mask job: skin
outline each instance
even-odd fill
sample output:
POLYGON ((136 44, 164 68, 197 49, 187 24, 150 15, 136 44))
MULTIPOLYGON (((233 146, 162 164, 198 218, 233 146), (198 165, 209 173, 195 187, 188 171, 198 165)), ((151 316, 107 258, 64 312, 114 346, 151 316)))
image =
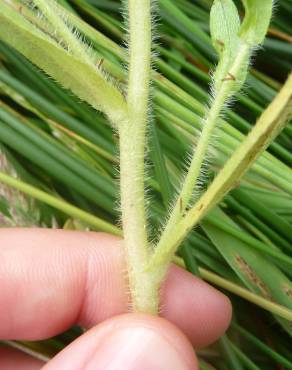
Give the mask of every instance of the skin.
POLYGON ((59 370, 89 370, 93 369, 114 370, 159 370, 167 368, 171 370, 199 369, 193 349, 204 347, 215 341, 226 331, 231 319, 231 304, 227 297, 204 282, 176 266, 171 266, 167 277, 161 291, 161 317, 153 317, 141 314, 130 313, 125 264, 121 246, 122 241, 107 234, 38 229, 0 229, 0 316, 6 320, 0 320, 0 338, 4 340, 39 340, 48 338, 64 331, 75 323, 90 329, 47 364, 43 363, 12 349, 0 347, 0 370, 59 370))

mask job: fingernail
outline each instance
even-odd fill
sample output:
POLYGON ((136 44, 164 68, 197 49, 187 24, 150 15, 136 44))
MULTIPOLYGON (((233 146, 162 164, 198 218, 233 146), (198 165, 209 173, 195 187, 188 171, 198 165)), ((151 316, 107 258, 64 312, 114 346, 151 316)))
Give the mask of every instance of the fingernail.
POLYGON ((88 362, 83 370, 96 370, 98 369, 109 370, 189 370, 185 360, 182 355, 178 353, 176 349, 163 337, 154 331, 147 328, 133 328, 121 329, 107 337, 101 346, 97 350, 89 363, 88 362))

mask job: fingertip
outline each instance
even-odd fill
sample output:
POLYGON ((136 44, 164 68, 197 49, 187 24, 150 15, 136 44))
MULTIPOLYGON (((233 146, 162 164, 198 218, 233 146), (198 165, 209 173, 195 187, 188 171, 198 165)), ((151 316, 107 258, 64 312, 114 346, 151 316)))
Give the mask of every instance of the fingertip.
POLYGON ((97 369, 110 370, 116 369, 139 370, 198 370, 198 364, 192 346, 185 336, 172 324, 161 318, 139 314, 126 314, 109 319, 98 326, 92 329, 58 355, 58 356, 45 366, 44 370, 55 370, 59 369, 66 370, 72 369, 72 364, 74 364, 74 368, 85 370, 93 370, 97 369))
MULTIPOLYGON (((122 240, 107 234, 64 231, 63 230, 21 229, 9 230, 0 230, 1 242, 0 252, 1 256, 0 275, 1 284, 0 307, 0 314, 7 319, 0 323, 1 338, 34 340, 47 338, 63 331, 75 323, 85 327, 91 327, 110 317, 127 312, 129 299, 125 260, 121 246, 122 240), (50 325, 48 325, 48 306, 53 313, 50 317, 50 325)), ((174 266, 171 267, 162 291, 162 314, 185 332, 194 345, 198 348, 216 340, 227 328, 231 315, 231 305, 226 297, 207 284, 181 269, 174 266)))
POLYGON ((0 315, 7 318, 0 323, 0 334, 2 339, 38 340, 54 336, 76 323, 86 327, 91 326, 111 316, 125 312, 127 305, 126 287, 124 274, 125 266, 122 254, 121 240, 109 234, 101 233, 38 229, 16 229, 0 229, 1 244, 0 253, 1 260, 0 269, 1 292, 0 299, 0 315), (48 325, 48 306, 50 310, 50 325, 48 325))
POLYGON ((0 348, 0 370, 40 370, 41 368, 44 364, 43 362, 33 358, 15 349, 4 346, 0 348))
POLYGON ((230 300, 222 293, 200 279, 194 276, 188 272, 176 266, 172 266, 169 272, 162 291, 163 301, 162 313, 165 318, 171 321, 181 329, 185 333, 196 348, 205 346, 217 340, 227 329, 230 323, 232 315, 232 308, 230 300))

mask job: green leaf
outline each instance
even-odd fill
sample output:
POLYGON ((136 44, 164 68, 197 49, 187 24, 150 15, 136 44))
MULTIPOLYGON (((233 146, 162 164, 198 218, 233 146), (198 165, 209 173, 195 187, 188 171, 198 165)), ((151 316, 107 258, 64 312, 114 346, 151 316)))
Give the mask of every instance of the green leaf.
POLYGON ((26 194, 59 210, 74 218, 75 218, 89 225, 95 230, 107 232, 119 236, 121 235, 121 231, 116 227, 110 223, 99 218, 82 210, 59 198, 55 196, 41 190, 24 182, 14 178, 0 171, 0 183, 3 183, 26 194))
POLYGON ((4 198, 1 194, 0 199, 0 220, 2 215, 3 215, 7 217, 10 217, 9 206, 9 204, 8 199, 4 198))
POLYGON ((238 11, 232 0, 215 0, 211 9, 210 18, 210 29, 213 45, 219 55, 219 62, 214 74, 214 78, 213 78, 215 90, 219 91, 220 88, 224 82, 228 80, 230 90, 233 94, 241 88, 246 78, 249 56, 250 52, 246 52, 246 48, 243 44, 238 35, 240 30, 241 25, 238 11), (232 74, 234 76, 233 80, 229 78, 232 74), (240 59, 240 63, 236 62, 240 59))
POLYGON ((239 15, 237 9, 232 0, 215 0, 211 9, 210 18, 210 29, 212 41, 214 47, 217 51, 220 56, 229 55, 235 55, 238 44, 238 34, 240 27, 240 20, 239 15))
POLYGON ((269 26, 272 14, 273 6, 273 0, 242 0, 245 8, 245 15, 244 20, 242 26, 240 30, 240 37, 252 46, 260 45, 263 42, 269 26))
MULTIPOLYGON (((218 228, 210 223, 206 220, 200 224, 208 236, 238 276, 250 290, 270 300, 292 309, 292 305, 289 293, 292 288, 291 281, 273 264, 260 253, 256 251, 251 247, 241 240, 218 228)), ((231 220, 225 213, 218 208, 211 211, 210 215, 223 221, 227 224, 239 228, 236 223, 231 220)), ((292 331, 287 321, 276 317, 287 332, 292 335, 292 331)))
POLYGON ((213 45, 219 56, 219 62, 214 75, 214 84, 216 89, 218 90, 224 79, 230 70, 238 52, 240 42, 238 35, 240 28, 240 18, 237 9, 232 0, 215 0, 211 9, 210 18, 210 29, 213 45))
POLYGON ((16 11, 2 1, 0 3, 0 38, 7 42, 60 83, 66 88, 72 90, 78 97, 92 105, 95 109, 103 111, 113 123, 117 124, 125 120, 126 114, 126 107, 125 100, 122 94, 105 76, 98 67, 80 60, 80 59, 70 54, 52 39, 47 35, 43 33, 24 18, 16 11))

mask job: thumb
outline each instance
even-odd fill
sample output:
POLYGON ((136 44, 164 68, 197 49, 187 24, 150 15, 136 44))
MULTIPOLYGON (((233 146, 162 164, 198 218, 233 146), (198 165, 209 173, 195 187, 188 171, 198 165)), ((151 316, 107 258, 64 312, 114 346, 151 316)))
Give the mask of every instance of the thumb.
POLYGON ((164 319, 145 315, 133 314, 126 314, 128 315, 117 316, 106 321, 86 333, 60 353, 51 361, 43 367, 43 370, 126 370, 198 370, 197 361, 191 345, 183 334, 174 326, 164 319))

